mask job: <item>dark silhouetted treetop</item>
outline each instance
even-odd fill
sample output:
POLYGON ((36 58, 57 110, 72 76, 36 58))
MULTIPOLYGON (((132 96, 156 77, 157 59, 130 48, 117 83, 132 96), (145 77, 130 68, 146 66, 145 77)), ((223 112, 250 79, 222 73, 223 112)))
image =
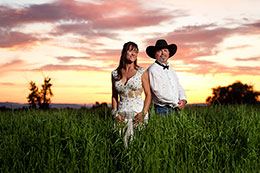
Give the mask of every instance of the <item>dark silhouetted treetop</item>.
POLYGON ((37 103, 40 109, 49 109, 49 105, 51 102, 51 98, 53 95, 53 93, 51 89, 52 85, 51 80, 52 79, 48 77, 44 77, 44 84, 41 85, 42 87, 41 91, 39 91, 38 87, 37 87, 35 82, 31 81, 30 83, 30 87, 29 88, 30 92, 27 98, 28 102, 30 106, 30 107, 35 108, 37 107, 37 103))
POLYGON ((30 83, 30 87, 29 88, 30 92, 27 98, 29 104, 31 108, 36 108, 37 104, 40 99, 40 95, 38 87, 37 87, 35 82, 31 81, 30 83))
POLYGON ((212 104, 254 104, 259 103, 258 98, 260 94, 260 92, 256 91, 254 91, 253 86, 253 85, 244 84, 239 81, 236 81, 236 82, 230 85, 222 87, 221 86, 212 89, 213 91, 213 96, 209 96, 206 100, 207 103, 212 104))

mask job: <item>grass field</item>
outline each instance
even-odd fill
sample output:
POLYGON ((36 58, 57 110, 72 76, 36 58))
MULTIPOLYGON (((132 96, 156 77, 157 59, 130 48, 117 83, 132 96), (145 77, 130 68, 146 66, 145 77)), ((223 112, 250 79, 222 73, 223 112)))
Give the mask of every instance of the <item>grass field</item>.
POLYGON ((119 136, 118 129, 114 128, 113 120, 110 115, 110 109, 104 108, 93 110, 71 110, 66 109, 45 111, 33 110, 10 111, 0 112, 0 172, 188 172, 256 172, 260 171, 260 106, 237 105, 229 106, 187 107, 181 112, 179 116, 171 116, 167 118, 162 118, 155 115, 153 111, 150 112, 150 119, 148 125, 140 131, 136 131, 134 139, 130 142, 128 150, 124 146, 123 138, 119 136))

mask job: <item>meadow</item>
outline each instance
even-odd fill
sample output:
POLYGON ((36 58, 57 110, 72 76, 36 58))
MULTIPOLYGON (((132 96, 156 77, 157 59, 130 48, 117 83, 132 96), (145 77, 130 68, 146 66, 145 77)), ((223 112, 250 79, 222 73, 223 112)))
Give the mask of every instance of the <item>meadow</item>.
POLYGON ((133 140, 129 142, 129 146, 126 150, 123 139, 119 134, 119 129, 114 127, 113 119, 110 115, 111 109, 105 107, 98 109, 87 110, 85 109, 61 109, 44 111, 36 110, 4 111, 0 112, 0 172, 260 172, 260 107, 247 105, 231 105, 227 106, 217 106, 187 107, 177 116, 171 116, 164 118, 155 115, 152 109, 150 111, 150 117, 148 125, 139 131, 135 131, 135 135, 133 140))

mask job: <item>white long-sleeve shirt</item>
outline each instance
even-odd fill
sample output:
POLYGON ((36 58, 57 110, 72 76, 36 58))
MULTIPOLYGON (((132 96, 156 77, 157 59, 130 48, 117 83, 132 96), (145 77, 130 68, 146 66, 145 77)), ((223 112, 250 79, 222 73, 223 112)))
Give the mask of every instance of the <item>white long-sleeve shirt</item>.
POLYGON ((185 92, 183 88, 180 84, 177 76, 174 70, 170 67, 168 68, 170 69, 163 69, 163 67, 156 63, 153 63, 148 69, 149 75, 150 85, 152 93, 152 99, 154 104, 161 106, 170 106, 174 108, 178 106, 179 99, 180 100, 187 100, 185 92))

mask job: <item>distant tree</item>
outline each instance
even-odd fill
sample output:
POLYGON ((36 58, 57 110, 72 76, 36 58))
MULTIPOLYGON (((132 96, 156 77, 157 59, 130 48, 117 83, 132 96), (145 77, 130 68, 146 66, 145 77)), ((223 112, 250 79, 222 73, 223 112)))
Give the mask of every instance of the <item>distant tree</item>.
POLYGON ((49 103, 51 103, 51 98, 53 95, 53 93, 51 89, 52 85, 51 81, 50 83, 51 79, 52 78, 46 77, 44 79, 44 84, 42 84, 41 95, 41 102, 38 102, 41 109, 48 109, 49 107, 49 103))
POLYGON ((209 96, 206 100, 207 103, 212 104, 241 104, 245 103, 248 104, 252 104, 259 103, 258 98, 258 97, 260 94, 260 92, 256 91, 253 90, 253 85, 244 84, 239 81, 225 87, 222 87, 220 86, 216 88, 213 88, 213 96, 209 96))
POLYGON ((49 103, 51 103, 51 98, 53 95, 53 93, 51 89, 52 83, 50 82, 52 78, 46 77, 44 79, 44 84, 42 84, 42 88, 40 92, 39 91, 38 87, 37 87, 35 82, 31 81, 29 90, 31 91, 28 96, 28 98, 27 96, 28 102, 32 108, 36 108, 38 103, 39 108, 42 109, 48 109, 49 107, 49 103))
POLYGON ((92 106, 92 108, 94 108, 95 110, 95 108, 108 107, 107 103, 106 102, 102 102, 101 105, 97 100, 95 104, 95 105, 92 106))
POLYGON ((30 87, 29 90, 31 91, 28 96, 27 99, 30 106, 30 107, 35 108, 36 108, 36 106, 40 99, 40 95, 38 87, 37 87, 35 82, 31 81, 30 83, 30 87))

